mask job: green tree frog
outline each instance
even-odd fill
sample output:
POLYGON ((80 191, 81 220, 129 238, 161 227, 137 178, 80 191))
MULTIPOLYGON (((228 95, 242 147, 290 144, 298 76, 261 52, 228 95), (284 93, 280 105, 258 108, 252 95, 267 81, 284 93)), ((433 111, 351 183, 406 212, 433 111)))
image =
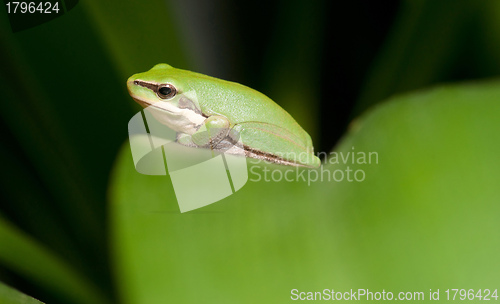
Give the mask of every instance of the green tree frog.
POLYGON ((127 86, 131 97, 142 106, 146 108, 154 107, 160 113, 154 117, 165 125, 177 132, 177 142, 187 146, 220 150, 283 165, 317 167, 321 164, 319 158, 315 156, 311 138, 289 114, 264 94, 240 84, 173 67, 166 64, 157 64, 147 72, 135 74, 128 79, 127 86))

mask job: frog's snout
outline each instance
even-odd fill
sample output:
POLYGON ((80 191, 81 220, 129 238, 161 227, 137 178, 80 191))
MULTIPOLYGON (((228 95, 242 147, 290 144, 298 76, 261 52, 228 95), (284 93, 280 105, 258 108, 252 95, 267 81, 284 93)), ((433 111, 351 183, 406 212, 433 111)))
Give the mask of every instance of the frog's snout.
POLYGON ((137 79, 134 74, 133 76, 129 77, 127 80, 127 87, 129 88, 133 86, 139 84, 137 83, 137 79))

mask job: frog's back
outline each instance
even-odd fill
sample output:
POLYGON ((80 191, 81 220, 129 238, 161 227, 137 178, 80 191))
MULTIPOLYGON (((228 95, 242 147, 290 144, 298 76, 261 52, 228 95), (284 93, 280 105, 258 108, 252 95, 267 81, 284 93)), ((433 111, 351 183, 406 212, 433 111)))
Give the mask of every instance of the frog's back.
POLYGON ((219 114, 226 116, 233 124, 250 123, 260 123, 272 125, 284 129, 289 132, 300 138, 301 144, 309 150, 312 146, 311 138, 293 118, 293 117, 268 97, 260 92, 253 89, 237 83, 223 80, 200 74, 195 73, 199 77, 191 77, 189 81, 189 86, 196 91, 196 95, 204 113, 215 115, 219 114))
POLYGON ((221 115, 227 117, 234 129, 242 135, 244 144, 253 152, 271 155, 288 155, 283 157, 286 161, 316 168, 319 164, 319 159, 315 157, 311 138, 293 118, 292 116, 264 94, 238 83, 223 80, 190 71, 175 69, 175 79, 183 83, 185 90, 193 90, 203 113, 207 115, 221 115))

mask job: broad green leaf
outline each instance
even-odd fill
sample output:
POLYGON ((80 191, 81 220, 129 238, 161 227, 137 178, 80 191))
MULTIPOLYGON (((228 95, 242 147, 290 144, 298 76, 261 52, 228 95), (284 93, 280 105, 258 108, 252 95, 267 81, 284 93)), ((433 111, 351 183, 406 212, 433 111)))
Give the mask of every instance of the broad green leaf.
MULTIPOLYGON (((144 304, 165 301, 180 303, 279 303, 290 301, 292 289, 321 292, 326 288, 342 291, 361 288, 380 291, 423 291, 427 300, 429 289, 441 289, 441 301, 447 288, 496 288, 500 282, 498 276, 500 265, 495 262, 499 254, 500 209, 497 185, 500 175, 499 153, 500 81, 490 81, 441 87, 397 97, 377 106, 352 123, 351 129, 338 146, 339 164, 328 164, 318 171, 323 180, 309 184, 303 181, 256 182, 256 172, 264 173, 263 168, 252 170, 249 176, 251 180, 237 193, 219 202, 189 213, 179 214, 173 190, 168 178, 141 175, 135 172, 128 145, 124 146, 115 168, 111 191, 112 234, 119 291, 124 302, 144 304), (336 170, 363 170, 363 181, 327 180, 336 170), (358 152, 377 152, 378 159, 363 165, 358 152)), ((278 178, 287 168, 268 166, 267 178, 278 178)), ((304 171, 314 177, 316 171, 304 171)))
POLYGON ((5 304, 43 304, 43 303, 12 288, 0 282, 0 303, 5 304))
MULTIPOLYGON (((342 260, 349 274, 356 279, 353 287, 406 291, 424 291, 427 299, 429 289, 441 289, 441 301, 447 288, 495 288, 500 282, 497 274, 500 270, 500 265, 494 261, 500 252, 499 234, 500 222, 500 194, 497 189, 500 178, 500 143, 497 138, 500 133, 500 81, 486 81, 466 84, 445 86, 396 97, 382 104, 352 123, 351 130, 338 147, 338 152, 361 151, 376 151, 379 157, 378 164, 365 165, 349 163, 338 167, 365 170, 366 180, 360 183, 341 183, 322 194, 332 198, 323 211, 336 215, 331 218, 331 231, 342 231, 341 237, 335 241, 343 250, 342 260)), ((320 192, 323 185, 317 185, 320 192)))
POLYGON ((0 217, 0 263, 7 268, 11 270, 44 288, 58 297, 72 303, 91 304, 108 303, 108 301, 93 284, 83 277, 61 259, 29 237, 17 229, 5 220, 0 217))
POLYGON ((496 274, 500 269, 492 263, 500 251, 498 241, 498 192, 494 189, 500 174, 498 131, 500 126, 496 120, 500 113, 500 82, 445 87, 397 98, 382 105, 353 123, 352 129, 339 146, 338 153, 356 152, 355 164, 328 165, 323 170, 363 170, 366 176, 364 182, 334 182, 325 180, 310 187, 305 183, 249 182, 241 191, 222 201, 195 212, 180 214, 176 212, 175 199, 167 178, 143 176, 135 173, 126 145, 118 163, 113 186, 112 207, 116 258, 121 280, 123 297, 130 303, 152 303, 163 300, 187 303, 201 301, 217 303, 246 302, 272 302, 289 300, 291 289, 312 290, 319 288, 383 288, 395 291, 417 289, 426 291, 430 288, 451 288, 455 286, 483 286, 493 288, 498 281, 496 274), (358 164, 358 152, 378 152, 378 164, 358 164))

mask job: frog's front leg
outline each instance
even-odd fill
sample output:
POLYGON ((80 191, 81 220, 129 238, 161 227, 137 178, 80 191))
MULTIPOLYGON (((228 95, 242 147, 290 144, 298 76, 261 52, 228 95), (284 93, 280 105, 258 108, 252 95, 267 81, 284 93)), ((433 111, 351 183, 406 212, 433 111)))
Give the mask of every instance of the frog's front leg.
POLYGON ((230 125, 229 120, 225 117, 216 115, 208 117, 195 133, 191 135, 185 134, 179 134, 178 139, 177 137, 178 142, 184 145, 189 146, 208 148, 214 149, 220 141, 221 142, 228 134, 230 129, 230 125))

